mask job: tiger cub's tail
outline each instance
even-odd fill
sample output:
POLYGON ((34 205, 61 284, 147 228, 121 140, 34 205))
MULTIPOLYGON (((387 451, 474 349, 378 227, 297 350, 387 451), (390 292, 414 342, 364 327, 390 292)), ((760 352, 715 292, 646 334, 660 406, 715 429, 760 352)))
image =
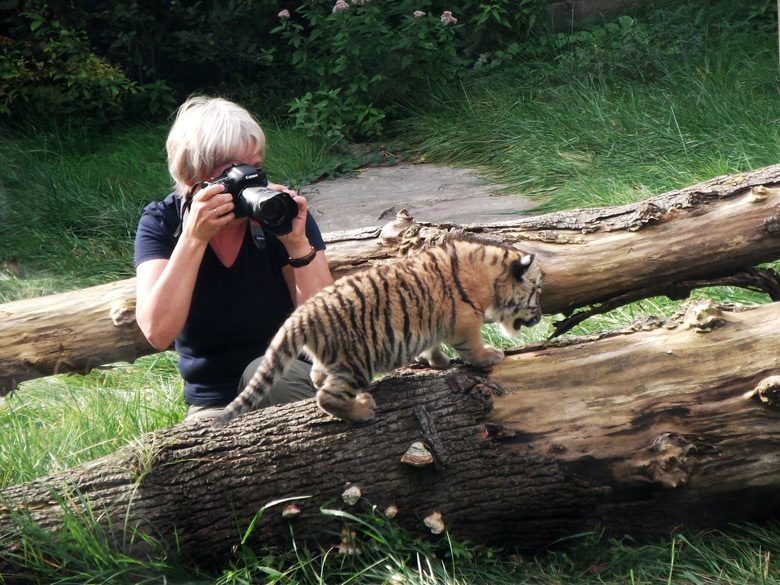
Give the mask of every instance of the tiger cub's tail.
POLYGON ((299 354, 305 342, 305 335, 298 314, 294 313, 277 332, 268 347, 261 362, 250 381, 240 394, 212 421, 212 428, 218 428, 224 426, 240 415, 257 408, 267 389, 271 387, 276 380, 285 374, 289 367, 299 354))

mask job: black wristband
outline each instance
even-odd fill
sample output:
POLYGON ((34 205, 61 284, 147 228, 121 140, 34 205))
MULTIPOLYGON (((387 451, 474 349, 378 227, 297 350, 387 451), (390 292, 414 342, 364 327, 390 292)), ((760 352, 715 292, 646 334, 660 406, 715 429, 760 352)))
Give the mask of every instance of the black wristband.
POLYGON ((306 256, 299 258, 294 259, 289 257, 288 264, 294 268, 303 267, 309 265, 313 261, 315 257, 317 252, 312 245, 310 252, 306 256))

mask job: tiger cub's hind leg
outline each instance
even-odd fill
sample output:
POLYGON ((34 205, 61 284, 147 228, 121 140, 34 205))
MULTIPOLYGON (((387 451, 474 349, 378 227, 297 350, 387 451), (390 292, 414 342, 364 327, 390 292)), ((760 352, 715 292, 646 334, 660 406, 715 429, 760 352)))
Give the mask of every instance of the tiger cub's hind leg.
POLYGON ((375 402, 370 393, 364 391, 351 380, 332 374, 327 374, 325 381, 319 388, 316 396, 318 406, 326 412, 337 418, 351 422, 364 422, 375 418, 375 402))
POLYGON ((450 359, 441 349, 440 343, 421 353, 415 358, 417 362, 428 365, 431 367, 439 369, 446 369, 450 364, 450 359))
POLYGON ((327 369, 323 365, 320 361, 313 357, 312 362, 312 366, 310 374, 310 378, 314 386, 318 389, 324 385, 328 375, 327 369))

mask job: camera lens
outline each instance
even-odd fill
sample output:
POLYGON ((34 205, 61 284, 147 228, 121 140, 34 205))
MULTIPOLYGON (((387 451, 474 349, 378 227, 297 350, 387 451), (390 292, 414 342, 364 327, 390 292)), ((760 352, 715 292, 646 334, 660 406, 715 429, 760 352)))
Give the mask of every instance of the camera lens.
POLYGON ((270 226, 275 226, 283 222, 286 216, 286 207, 280 196, 274 196, 262 202, 258 205, 258 213, 260 221, 270 226))
POLYGON ((288 193, 271 190, 264 187, 248 187, 243 189, 236 200, 237 217, 247 216, 258 221, 265 228, 275 235, 287 235, 292 229, 292 220, 298 215, 298 208, 297 204, 288 193))

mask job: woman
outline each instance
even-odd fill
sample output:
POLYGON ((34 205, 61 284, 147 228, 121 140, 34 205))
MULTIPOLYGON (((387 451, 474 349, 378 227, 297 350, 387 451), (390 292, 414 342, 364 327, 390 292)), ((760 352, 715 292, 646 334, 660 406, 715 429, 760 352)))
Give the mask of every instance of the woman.
MULTIPOLYGON (((179 370, 185 381, 184 396, 189 406, 188 417, 212 417, 231 401, 254 373, 253 361, 260 358, 274 333, 294 307, 333 281, 324 254, 325 245, 315 221, 307 212, 307 200, 282 186, 269 183, 268 188, 290 192, 299 208, 290 233, 281 237, 262 232, 256 221, 235 215, 232 194, 224 192, 224 184, 213 184, 197 189, 201 182, 215 179, 233 164, 248 164, 260 169, 265 153, 265 135, 256 120, 242 107, 222 98, 192 97, 180 107, 166 143, 170 173, 175 182, 175 192, 144 209, 136 236, 135 257, 137 280, 137 322, 150 343, 160 351, 174 345, 179 357, 179 370)), ((266 406, 306 398, 316 393, 308 377, 309 365, 299 360, 287 376, 269 391, 266 406)))

